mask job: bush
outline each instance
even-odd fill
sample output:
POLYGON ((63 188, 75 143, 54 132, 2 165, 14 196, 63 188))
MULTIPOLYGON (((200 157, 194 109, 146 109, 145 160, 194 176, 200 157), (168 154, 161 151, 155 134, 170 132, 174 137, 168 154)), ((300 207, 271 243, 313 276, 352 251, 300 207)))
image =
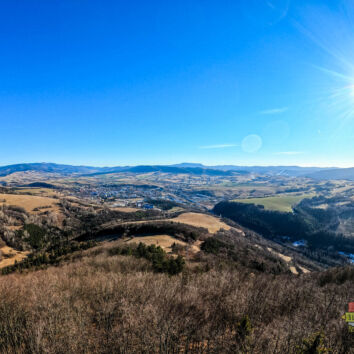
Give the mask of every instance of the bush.
POLYGON ((108 251, 110 256, 119 255, 133 255, 138 258, 144 258, 151 262, 154 272, 167 273, 170 275, 174 275, 178 274, 183 271, 185 264, 183 257, 179 256, 176 258, 168 257, 165 251, 159 246, 152 245, 148 246, 140 242, 137 247, 130 246, 122 247, 114 247, 108 251))
POLYGON ((206 252, 215 254, 219 253, 220 249, 225 248, 234 248, 230 245, 227 245, 227 244, 219 240, 214 237, 208 237, 201 246, 201 249, 206 252))

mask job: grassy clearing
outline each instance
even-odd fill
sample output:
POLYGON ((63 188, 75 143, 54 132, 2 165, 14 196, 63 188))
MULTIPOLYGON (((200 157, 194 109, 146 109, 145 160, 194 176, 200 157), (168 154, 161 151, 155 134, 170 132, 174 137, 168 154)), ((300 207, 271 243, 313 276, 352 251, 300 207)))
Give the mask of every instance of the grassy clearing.
MULTIPOLYGON (((214 216, 205 214, 198 213, 194 213, 190 212, 191 213, 185 213, 181 214, 177 217, 170 219, 150 220, 146 220, 132 221, 120 223, 120 225, 129 225, 149 223, 156 222, 162 222, 171 221, 175 223, 185 224, 196 227, 202 227, 206 229, 211 233, 214 233, 218 231, 222 228, 228 231, 231 227, 223 222, 218 218, 214 216)), ((110 223, 101 225, 104 227, 109 227, 110 223)), ((241 230, 238 231, 242 232, 241 230)))
POLYGON ((197 227, 203 227, 207 229, 210 233, 214 233, 218 231, 222 228, 228 231, 231 227, 218 219, 218 218, 210 215, 197 213, 183 213, 185 214, 180 214, 178 217, 171 219, 171 221, 178 222, 186 224, 197 227))
POLYGON ((297 204, 302 200, 306 198, 312 198, 316 194, 304 194, 302 195, 289 195, 269 197, 259 198, 238 199, 232 200, 235 202, 253 204, 259 205, 263 205, 266 210, 269 210, 285 212, 291 212, 293 211, 292 207, 297 204))
POLYGON ((1 259, 0 257, 0 269, 5 267, 8 266, 15 264, 15 261, 19 262, 26 258, 29 253, 28 251, 24 252, 16 250, 15 249, 8 246, 4 246, 0 248, 1 259))
POLYGON ((113 210, 122 212, 131 213, 141 210, 137 208, 127 207, 111 207, 112 211, 113 210))
POLYGON ((38 188, 34 187, 32 188, 16 188, 16 192, 20 193, 21 194, 37 196, 50 197, 60 197, 61 195, 61 193, 59 191, 48 188, 38 188))
POLYGON ((168 235, 156 235, 152 236, 145 236, 129 238, 123 242, 130 244, 133 243, 140 243, 140 242, 148 246, 151 245, 159 246, 165 251, 168 253, 172 251, 172 245, 175 243, 183 246, 187 246, 187 243, 172 237, 168 235))
POLYGON ((33 209, 38 208, 42 208, 48 205, 48 210, 58 211, 59 209, 57 204, 58 200, 53 198, 36 196, 28 195, 6 194, 0 194, 0 205, 5 204, 18 206, 24 208, 28 212, 33 212, 33 209))

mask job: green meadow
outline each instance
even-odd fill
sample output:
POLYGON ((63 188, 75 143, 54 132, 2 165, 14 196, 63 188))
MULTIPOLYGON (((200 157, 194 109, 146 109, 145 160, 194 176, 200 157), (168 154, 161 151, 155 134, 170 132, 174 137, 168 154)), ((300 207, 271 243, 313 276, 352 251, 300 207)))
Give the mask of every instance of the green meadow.
POLYGON ((285 212, 291 212, 294 210, 291 208, 302 200, 306 198, 312 198, 316 194, 304 194, 302 195, 290 195, 276 196, 260 198, 234 199, 234 202, 262 205, 264 206, 265 210, 269 210, 285 212))

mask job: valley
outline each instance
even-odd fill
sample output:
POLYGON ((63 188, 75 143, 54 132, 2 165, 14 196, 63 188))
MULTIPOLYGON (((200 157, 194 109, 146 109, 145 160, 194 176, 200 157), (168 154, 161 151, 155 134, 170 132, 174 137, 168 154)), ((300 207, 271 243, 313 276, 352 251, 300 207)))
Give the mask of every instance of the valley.
MULTIPOLYGON (((57 316, 49 307, 56 306, 66 309, 74 331, 79 331, 78 318, 85 322, 84 336, 88 337, 95 333, 108 351, 124 344, 133 353, 148 349, 138 338, 146 335, 149 325, 144 314, 139 317, 133 307, 138 305, 157 321, 152 326, 158 332, 149 334, 151 348, 156 349, 164 315, 171 324, 173 316, 182 316, 190 321, 176 320, 168 347, 176 351, 187 345, 200 350, 207 345, 224 349, 241 344, 259 353, 262 346, 286 348, 288 339, 281 331, 271 336, 268 332, 276 325, 285 329, 296 322, 297 332, 291 336, 294 346, 318 330, 318 319, 309 320, 304 327, 299 324, 304 320, 303 309, 336 294, 331 306, 329 322, 321 322, 325 340, 335 347, 344 347, 350 344, 350 337, 341 338, 341 330, 331 331, 354 283, 352 256, 354 252, 354 183, 346 180, 337 181, 317 180, 307 177, 270 174, 224 171, 220 176, 218 171, 180 170, 147 171, 146 167, 127 172, 123 171, 95 174, 42 171, 36 165, 35 180, 30 180, 31 171, 15 172, 1 177, 0 198, 0 297, 18 292, 32 299, 32 304, 25 304, 17 299, 15 304, 5 301, 2 305, 6 312, 12 306, 14 312, 26 308, 26 321, 33 321, 34 312, 48 311, 48 317, 57 316), (120 316, 137 317, 142 324, 128 342, 119 336, 107 341, 103 338, 110 333, 128 333, 120 316), (80 299, 91 309, 85 315, 82 309, 67 308, 63 301, 64 292, 75 298, 75 291, 81 292, 80 299), (246 316, 255 329, 243 338, 232 335, 246 316), (38 310, 44 295, 53 296, 53 288, 43 286, 45 279, 58 290, 59 300, 51 300, 38 310), (95 319, 97 311, 107 311, 111 327, 95 319), (29 293, 28 285, 33 281, 44 293, 35 297, 29 293), (196 330, 198 316, 205 318, 207 325, 192 333, 187 332, 190 325, 196 330), (95 289, 98 285, 109 309, 93 304, 100 301, 95 289), (150 298, 147 302, 132 295, 140 291, 150 298), (178 296, 179 310, 174 312, 174 296, 178 296), (224 320, 230 310, 235 317, 224 320), (287 311, 292 301, 296 304, 293 310, 287 311), (258 302, 267 303, 266 307, 258 308, 258 302), (238 312, 230 309, 241 304, 238 312), (4 285, 9 281, 13 284, 8 288, 4 285), (188 310, 192 303, 196 308, 188 310), (282 307, 275 305, 274 298, 282 307)), ((53 329, 43 334, 53 347, 56 338, 66 341, 77 350, 88 343, 62 337, 67 331, 60 333, 53 329)), ((10 334, 26 342, 20 325, 19 332, 10 334)), ((89 346, 93 352, 98 344, 94 339, 89 346)))

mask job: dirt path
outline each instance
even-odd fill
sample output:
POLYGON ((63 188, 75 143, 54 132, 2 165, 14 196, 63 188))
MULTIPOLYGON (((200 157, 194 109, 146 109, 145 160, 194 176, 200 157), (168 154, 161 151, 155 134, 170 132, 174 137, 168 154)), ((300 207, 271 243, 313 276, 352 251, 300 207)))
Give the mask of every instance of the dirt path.
POLYGON ((288 263, 289 269, 292 273, 297 275, 299 274, 295 266, 289 264, 292 260, 292 257, 284 255, 274 250, 269 247, 267 247, 267 250, 272 253, 276 255, 280 258, 284 260, 287 264, 288 263))

